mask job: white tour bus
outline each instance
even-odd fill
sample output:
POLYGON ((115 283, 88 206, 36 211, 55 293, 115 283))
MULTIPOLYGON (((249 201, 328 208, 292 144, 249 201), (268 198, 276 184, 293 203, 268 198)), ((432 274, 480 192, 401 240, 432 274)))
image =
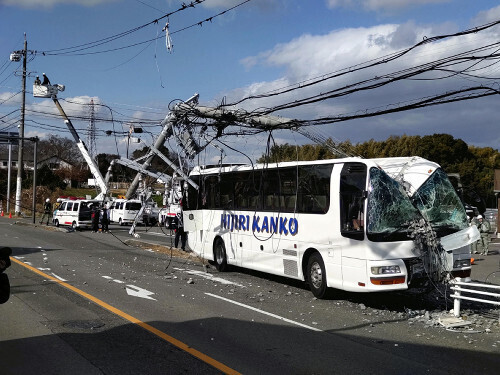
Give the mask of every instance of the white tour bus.
POLYGON ((75 229, 85 227, 92 227, 91 211, 92 207, 99 207, 100 202, 96 200, 63 200, 54 213, 53 218, 54 225, 58 227, 61 225, 69 225, 75 229))
POLYGON ((201 257, 213 261, 220 271, 224 271, 229 264, 306 281, 316 297, 323 298, 328 287, 359 292, 402 290, 419 285, 432 274, 439 273, 462 277, 470 276, 470 243, 478 239, 478 230, 469 226, 464 207, 444 172, 437 164, 418 157, 408 158, 366 159, 354 158, 298 162, 287 162, 253 166, 195 167, 189 178, 199 186, 196 190, 190 185, 183 202, 184 224, 190 248, 201 257), (419 247, 410 237, 430 233, 435 235, 434 245, 419 247), (422 230, 425 224, 430 225, 434 231, 422 230))
POLYGON ((133 223, 140 210, 142 206, 142 202, 139 200, 132 200, 118 199, 113 201, 109 209, 109 214, 110 222, 117 223, 122 226, 126 224, 130 224, 133 223))

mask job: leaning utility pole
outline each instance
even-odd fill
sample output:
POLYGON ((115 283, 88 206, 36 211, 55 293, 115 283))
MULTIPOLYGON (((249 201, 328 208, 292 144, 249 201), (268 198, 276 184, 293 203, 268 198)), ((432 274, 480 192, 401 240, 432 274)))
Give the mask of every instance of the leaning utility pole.
POLYGON ((21 211, 21 197, 22 177, 24 164, 23 160, 24 142, 24 133, 25 111, 26 82, 27 49, 27 45, 26 32, 24 35, 24 48, 22 52, 23 62, 22 89, 22 98, 21 117, 19 129, 19 143, 18 150, 17 173, 16 195, 15 202, 15 211, 16 215, 20 215, 21 211))

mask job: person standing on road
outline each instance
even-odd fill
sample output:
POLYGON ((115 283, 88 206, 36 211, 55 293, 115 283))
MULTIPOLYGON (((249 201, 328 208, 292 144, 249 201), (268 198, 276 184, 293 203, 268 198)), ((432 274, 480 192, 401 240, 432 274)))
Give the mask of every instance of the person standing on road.
POLYGON ((104 232, 108 233, 109 231, 108 226, 109 220, 108 215, 108 211, 106 206, 104 206, 102 210, 101 217, 101 226, 103 234, 104 232))
POLYGON ((40 221, 40 224, 42 224, 44 220, 45 216, 47 216, 47 220, 46 225, 49 225, 49 218, 53 217, 52 216, 52 205, 49 198, 47 198, 44 204, 44 212, 40 221))
POLYGON ((99 229, 99 211, 97 206, 93 206, 91 212, 92 228, 92 232, 96 233, 99 229))
POLYGON ((477 220, 478 218, 478 229, 480 233, 480 240, 478 241, 481 249, 481 253, 484 255, 488 255, 488 248, 490 240, 490 236, 489 233, 491 229, 491 225, 490 224, 482 215, 478 215, 477 220))
POLYGON ((175 234, 175 247, 178 248, 179 240, 180 238, 181 242, 181 248, 184 252, 185 251, 186 239, 186 234, 184 230, 183 223, 183 216, 182 211, 180 208, 176 213, 177 224, 177 228, 175 234))

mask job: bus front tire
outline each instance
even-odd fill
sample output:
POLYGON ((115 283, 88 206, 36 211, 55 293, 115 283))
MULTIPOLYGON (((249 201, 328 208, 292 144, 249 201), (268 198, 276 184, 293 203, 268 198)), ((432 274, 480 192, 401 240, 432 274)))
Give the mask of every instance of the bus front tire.
POLYGON ((77 229, 77 225, 76 221, 73 221, 72 225, 72 229, 76 230, 77 229))
POLYGON ((325 267, 322 257, 317 253, 311 255, 308 261, 307 272, 307 279, 310 289, 314 296, 320 299, 325 297, 327 290, 327 283, 325 267))
POLYGON ((123 223, 121 218, 119 218, 119 225, 122 226, 125 224, 123 223))
POLYGON ((55 226, 58 227, 60 226, 59 221, 57 218, 54 222, 55 226))
POLYGON ((217 240, 214 246, 214 254, 215 266, 218 271, 221 272, 227 271, 228 267, 227 261, 227 257, 225 247, 223 240, 219 239, 220 240, 217 240))

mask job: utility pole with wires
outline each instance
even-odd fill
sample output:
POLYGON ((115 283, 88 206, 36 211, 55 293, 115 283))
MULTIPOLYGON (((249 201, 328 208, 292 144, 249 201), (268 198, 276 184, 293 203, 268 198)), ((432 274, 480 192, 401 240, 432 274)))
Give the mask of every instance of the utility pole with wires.
POLYGON ((21 116, 19 128, 19 144, 18 149, 17 172, 16 192, 15 203, 15 214, 20 216, 21 212, 21 199, 22 177, 24 166, 23 158, 24 144, 24 134, 25 112, 26 83, 26 79, 27 55, 27 45, 26 32, 24 35, 24 50, 15 52, 11 56, 11 61, 13 56, 17 53, 21 53, 23 60, 22 87, 22 97, 21 116))

